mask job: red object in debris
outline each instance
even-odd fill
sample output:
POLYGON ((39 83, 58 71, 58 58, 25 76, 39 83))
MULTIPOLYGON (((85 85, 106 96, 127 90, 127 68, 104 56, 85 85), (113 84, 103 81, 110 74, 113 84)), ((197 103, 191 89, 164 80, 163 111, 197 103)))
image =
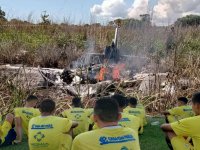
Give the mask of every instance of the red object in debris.
POLYGON ((114 66, 112 73, 112 76, 113 80, 119 80, 120 78, 120 72, 125 66, 125 64, 116 64, 118 65, 114 66))

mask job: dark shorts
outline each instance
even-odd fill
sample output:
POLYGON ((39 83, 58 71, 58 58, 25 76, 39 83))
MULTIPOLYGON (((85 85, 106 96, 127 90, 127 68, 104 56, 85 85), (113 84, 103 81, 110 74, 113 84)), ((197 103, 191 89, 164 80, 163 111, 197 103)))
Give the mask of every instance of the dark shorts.
POLYGON ((14 129, 11 129, 8 133, 8 134, 5 139, 4 143, 2 143, 1 142, 0 147, 2 146, 5 146, 12 145, 13 142, 16 138, 16 133, 14 129))

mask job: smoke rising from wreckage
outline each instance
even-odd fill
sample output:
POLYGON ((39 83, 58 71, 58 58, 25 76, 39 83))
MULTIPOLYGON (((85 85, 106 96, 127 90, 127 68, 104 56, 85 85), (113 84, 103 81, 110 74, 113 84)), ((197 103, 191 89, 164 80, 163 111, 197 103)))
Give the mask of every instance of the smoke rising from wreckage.
MULTIPOLYGON (((149 87, 150 83, 146 80, 154 80, 154 76, 147 74, 147 76, 142 77, 142 79, 138 79, 137 77, 141 78, 142 74, 140 75, 136 75, 137 71, 137 67, 141 68, 146 65, 147 65, 148 61, 147 57, 143 57, 126 55, 122 55, 122 50, 118 48, 119 28, 118 26, 115 31, 115 37, 111 45, 106 47, 103 54, 101 53, 87 53, 71 64, 70 67, 66 68, 60 73, 53 73, 45 72, 44 69, 39 68, 39 71, 44 79, 44 86, 51 86, 59 84, 61 88, 66 88, 70 94, 83 97, 86 96, 93 96, 108 95, 112 92, 123 92, 118 89, 119 86, 128 87, 139 86, 138 90, 144 94, 148 94, 152 87, 149 87), (136 63, 140 61, 140 64, 136 63)), ((167 75, 165 73, 165 78, 167 75)), ((171 86, 170 89, 166 90, 171 90, 171 86)))

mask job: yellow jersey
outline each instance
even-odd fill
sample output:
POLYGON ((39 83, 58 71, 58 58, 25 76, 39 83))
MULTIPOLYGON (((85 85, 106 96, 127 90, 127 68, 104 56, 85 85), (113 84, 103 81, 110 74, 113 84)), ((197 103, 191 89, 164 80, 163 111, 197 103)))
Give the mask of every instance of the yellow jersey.
POLYGON ((88 119, 89 117, 89 124, 93 124, 94 123, 93 118, 94 108, 88 108, 87 110, 86 108, 88 119))
POLYGON ((175 122, 182 119, 194 116, 194 113, 191 106, 187 106, 188 105, 184 106, 181 106, 173 108, 167 111, 171 114, 169 115, 168 116, 168 120, 170 123, 175 122))
POLYGON ((28 125, 31 118, 39 116, 41 114, 39 110, 39 109, 24 107, 20 107, 22 108, 15 108, 14 111, 15 117, 20 117, 22 122, 22 127, 25 132, 26 135, 28 135, 28 125))
POLYGON ((187 137, 191 137, 194 145, 194 150, 199 150, 200 148, 200 129, 199 131, 200 116, 196 116, 192 117, 183 119, 178 122, 171 123, 171 126, 173 130, 176 134, 178 136, 187 137))
POLYGON ((71 147, 72 139, 67 132, 69 132, 72 126, 72 121, 66 118, 64 118, 53 116, 47 116, 45 117, 41 116, 37 116, 39 117, 32 118, 29 123, 29 146, 30 150, 70 150, 71 147))
POLYGON ((1 127, 1 124, 0 127, 0 137, 1 141, 0 146, 3 142, 4 144, 5 138, 12 127, 10 123, 8 121, 4 121, 4 122, 1 127))
POLYGON ((126 113, 121 113, 122 115, 122 117, 118 123, 119 125, 124 127, 128 127, 136 131, 137 134, 139 130, 142 126, 142 128, 140 132, 141 134, 143 130, 143 126, 141 120, 140 122, 140 118, 136 117, 137 116, 130 115, 126 113))
POLYGON ((73 130, 74 135, 76 136, 81 133, 88 131, 89 127, 89 119, 87 110, 86 110, 82 108, 71 108, 73 109, 64 110, 66 111, 62 112, 62 116, 78 123, 78 126, 74 129, 73 130))
MULTIPOLYGON (((145 115, 146 116, 146 111, 144 105, 140 103, 138 103, 136 107, 137 108, 144 110, 145 115)), ((147 121, 147 119, 145 116, 144 120, 144 126, 148 124, 147 121)))
POLYGON ((72 150, 117 150, 140 150, 139 139, 137 133, 133 130, 132 129, 119 126, 115 126, 111 127, 107 127, 99 129, 92 131, 87 132, 79 135, 74 139, 72 146, 72 150))
POLYGON ((140 103, 138 103, 136 107, 136 108, 145 109, 144 105, 140 103))
POLYGON ((124 109, 124 112, 129 114, 132 115, 136 116, 140 118, 143 125, 143 126, 146 125, 146 120, 145 113, 144 109, 136 108, 134 108, 128 107, 124 109))

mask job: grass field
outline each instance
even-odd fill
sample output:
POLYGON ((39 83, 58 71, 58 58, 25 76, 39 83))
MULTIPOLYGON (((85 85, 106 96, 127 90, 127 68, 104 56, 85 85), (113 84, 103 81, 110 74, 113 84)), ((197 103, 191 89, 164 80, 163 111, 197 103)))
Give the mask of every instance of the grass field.
MULTIPOLYGON (((164 135, 161 130, 160 127, 160 125, 153 126, 149 124, 145 127, 144 132, 144 134, 140 136, 140 140, 141 150, 168 150, 167 146, 165 142, 164 135)), ((0 148, 2 150, 28 150, 28 146, 26 141, 24 140, 23 144, 11 146, 3 148, 0 148)), ((163 119, 157 118, 153 118, 148 120, 150 121, 148 122, 159 121, 161 123, 165 122, 164 121, 163 119)))

